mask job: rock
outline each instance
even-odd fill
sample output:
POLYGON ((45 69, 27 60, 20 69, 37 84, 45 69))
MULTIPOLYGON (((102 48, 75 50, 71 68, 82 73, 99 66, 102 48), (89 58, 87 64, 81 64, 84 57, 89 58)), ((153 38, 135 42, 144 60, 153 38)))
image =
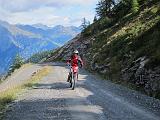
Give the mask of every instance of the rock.
POLYGON ((108 71, 105 69, 100 71, 101 74, 104 74, 108 71))

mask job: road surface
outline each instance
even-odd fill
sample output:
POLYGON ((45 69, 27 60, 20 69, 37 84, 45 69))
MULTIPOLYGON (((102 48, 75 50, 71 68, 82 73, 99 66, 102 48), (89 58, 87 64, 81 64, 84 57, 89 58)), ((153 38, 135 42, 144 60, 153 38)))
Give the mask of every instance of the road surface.
POLYGON ((29 90, 21 95, 19 97, 14 103, 12 103, 6 114, 5 120, 160 120, 160 101, 146 96, 134 91, 112 83, 108 81, 102 79, 84 70, 80 70, 79 80, 77 81, 77 85, 75 90, 71 90, 68 83, 66 82, 68 71, 64 64, 60 63, 53 63, 49 65, 53 67, 53 70, 50 74, 43 78, 37 85, 33 87, 34 89, 29 90))

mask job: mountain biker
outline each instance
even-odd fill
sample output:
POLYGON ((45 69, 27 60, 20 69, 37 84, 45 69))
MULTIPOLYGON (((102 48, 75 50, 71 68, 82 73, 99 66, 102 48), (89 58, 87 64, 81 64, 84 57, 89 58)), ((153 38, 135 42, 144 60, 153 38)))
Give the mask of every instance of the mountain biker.
MULTIPOLYGON (((83 67, 83 62, 80 56, 79 57, 79 53, 78 50, 74 50, 74 51, 70 58, 67 62, 68 66, 70 63, 71 67, 77 67, 77 70, 80 64, 80 67, 83 67)), ((71 71, 68 76, 67 82, 69 82, 69 77, 70 79, 71 71)))

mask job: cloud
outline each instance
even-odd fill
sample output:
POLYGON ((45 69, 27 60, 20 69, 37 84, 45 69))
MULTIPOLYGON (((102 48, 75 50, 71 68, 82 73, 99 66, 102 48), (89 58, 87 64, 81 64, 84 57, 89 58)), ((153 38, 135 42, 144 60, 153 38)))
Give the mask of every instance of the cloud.
POLYGON ((94 16, 94 9, 96 4, 98 0, 52 0, 0 0, 0 19, 11 23, 14 24, 34 24, 41 23, 50 26, 58 25, 58 24, 67 26, 72 25, 79 26, 81 23, 82 18, 85 17, 89 20, 92 20, 94 16))
POLYGON ((98 1, 96 0, 85 0, 85 2, 82 0, 0 0, 0 7, 6 10, 13 12, 18 12, 31 10, 46 6, 51 6, 57 8, 69 6, 79 5, 80 6, 87 6, 91 4, 95 1, 98 1))
POLYGON ((37 7, 40 7, 36 4, 33 4, 33 3, 26 0, 0 0, 0 7, 7 11, 9 11, 13 13, 13 12, 17 12, 30 10, 33 9, 37 9, 37 7))
POLYGON ((8 21, 11 21, 12 24, 17 23, 19 20, 19 25, 20 23, 27 24, 33 24, 40 23, 50 26, 54 24, 52 23, 58 22, 56 21, 61 19, 61 17, 59 16, 54 15, 54 10, 53 8, 45 7, 46 8, 41 8, 37 9, 27 12, 24 11, 24 12, 13 13, 9 19, 8 17, 8 21))

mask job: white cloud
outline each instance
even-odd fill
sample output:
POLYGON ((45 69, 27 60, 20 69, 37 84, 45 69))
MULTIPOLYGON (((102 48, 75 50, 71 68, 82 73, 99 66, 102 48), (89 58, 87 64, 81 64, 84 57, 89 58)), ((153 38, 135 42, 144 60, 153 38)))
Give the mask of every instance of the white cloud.
POLYGON ((19 23, 28 24, 33 24, 40 23, 50 26, 57 22, 58 19, 61 19, 60 16, 58 16, 54 15, 54 9, 52 8, 45 7, 47 8, 41 8, 27 12, 23 12, 13 13, 11 17, 7 19, 9 20, 7 21, 9 21, 13 24, 17 23, 19 20, 19 23))
POLYGON ((98 0, 84 0, 86 1, 80 0, 0 0, 0 7, 9 11, 16 12, 31 10, 46 6, 51 6, 57 8, 67 6, 79 5, 82 6, 87 6, 91 4, 96 1, 98 0))
POLYGON ((50 26, 61 24, 66 26, 73 25, 79 26, 81 24, 81 20, 84 16, 85 17, 90 20, 92 20, 94 15, 94 6, 97 2, 98 0, 52 0, 0 0, 0 19, 11 23, 14 24, 34 24, 41 23, 50 26))

